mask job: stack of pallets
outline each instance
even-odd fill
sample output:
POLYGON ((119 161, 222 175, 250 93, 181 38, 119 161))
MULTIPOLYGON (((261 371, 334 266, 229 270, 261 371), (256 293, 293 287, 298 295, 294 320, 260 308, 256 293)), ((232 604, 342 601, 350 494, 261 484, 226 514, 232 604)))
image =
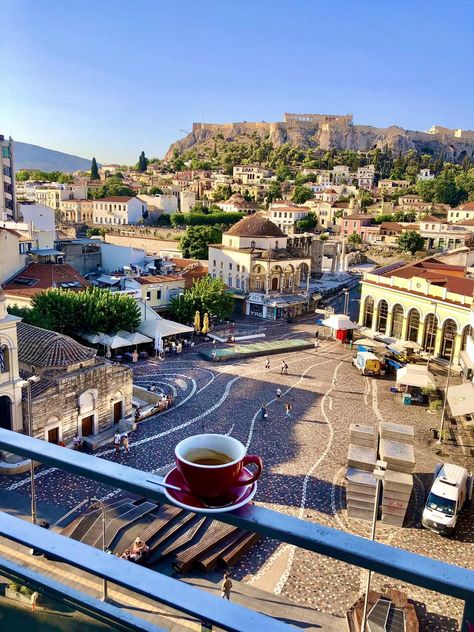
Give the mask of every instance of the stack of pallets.
POLYGON ((383 482, 382 513, 382 521, 388 524, 396 526, 402 526, 404 521, 413 485, 413 477, 412 473, 415 466, 414 445, 414 430, 412 426, 392 423, 380 423, 381 436, 380 445, 380 456, 387 464, 387 468, 383 482))
POLYGON ((348 452, 346 477, 347 481, 346 495, 347 505, 347 513, 349 517, 372 521, 376 496, 376 480, 372 473, 376 466, 378 435, 376 428, 370 426, 355 424, 350 424, 350 443, 348 452))

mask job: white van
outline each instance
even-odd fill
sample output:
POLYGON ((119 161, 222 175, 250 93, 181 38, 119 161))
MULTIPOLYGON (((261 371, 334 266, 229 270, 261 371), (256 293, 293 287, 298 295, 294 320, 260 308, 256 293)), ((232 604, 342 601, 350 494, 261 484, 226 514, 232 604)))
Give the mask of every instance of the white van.
POLYGON ((422 516, 422 525, 429 530, 445 535, 450 535, 454 532, 459 514, 472 495, 473 478, 464 467, 446 463, 436 465, 433 482, 422 516))

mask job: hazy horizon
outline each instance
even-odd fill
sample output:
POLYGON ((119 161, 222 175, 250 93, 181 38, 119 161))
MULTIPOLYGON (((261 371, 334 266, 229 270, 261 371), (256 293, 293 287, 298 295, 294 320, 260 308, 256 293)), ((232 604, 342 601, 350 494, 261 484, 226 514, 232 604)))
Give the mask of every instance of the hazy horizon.
POLYGON ((43 2, 0 0, 0 8, 7 27, 0 56, 3 90, 0 102, 0 132, 21 141, 99 161, 134 164, 143 149, 148 157, 162 157, 169 145, 190 130, 193 122, 282 121, 284 112, 354 114, 354 123, 383 127, 394 125, 423 132, 434 124, 466 129, 474 129, 473 37, 474 5, 463 0, 450 5, 438 0, 413 3, 401 0, 394 6, 337 0, 329 5, 320 1, 261 0, 239 12, 234 5, 205 0, 198 4, 185 0, 166 6, 147 0, 137 6, 104 0, 98 4, 87 0, 75 5, 52 0, 43 2))

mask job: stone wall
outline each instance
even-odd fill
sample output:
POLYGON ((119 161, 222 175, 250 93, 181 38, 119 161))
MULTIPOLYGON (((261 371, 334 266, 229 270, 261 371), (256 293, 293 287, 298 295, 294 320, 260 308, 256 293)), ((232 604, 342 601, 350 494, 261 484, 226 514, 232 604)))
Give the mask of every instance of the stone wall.
POLYGON ((32 401, 33 423, 33 435, 40 439, 45 439, 45 428, 49 425, 53 426, 57 418, 61 427, 62 439, 67 445, 73 439, 74 435, 80 428, 80 419, 79 396, 89 390, 97 391, 96 409, 99 432, 113 426, 112 407, 112 401, 120 391, 123 403, 122 410, 122 417, 132 413, 133 371, 124 365, 99 360, 97 364, 93 367, 58 376, 54 380, 54 384, 44 392, 34 397, 32 401))

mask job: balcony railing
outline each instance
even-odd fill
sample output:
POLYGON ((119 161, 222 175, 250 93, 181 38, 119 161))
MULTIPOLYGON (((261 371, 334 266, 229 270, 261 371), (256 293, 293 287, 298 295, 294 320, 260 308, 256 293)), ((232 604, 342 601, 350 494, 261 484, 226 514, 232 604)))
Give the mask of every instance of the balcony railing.
MULTIPOLYGON (((248 505, 238 511, 218 514, 217 520, 314 552, 465 601, 461 632, 468 632, 467 620, 474 621, 474 571, 449 564, 318 524, 309 522, 253 505, 248 505)), ((4 513, 0 513, 0 535, 19 543, 42 551, 72 566, 86 571, 181 611, 212 623, 226 630, 252 632, 288 630, 288 626, 281 622, 205 593, 186 584, 145 568, 135 566, 130 571, 130 565, 115 557, 93 548, 4 513)), ((138 494, 159 502, 168 501, 157 483, 162 481, 161 477, 99 458, 69 450, 13 432, 0 429, 0 448, 116 488, 138 494)), ((77 607, 104 615, 133 629, 159 630, 133 615, 124 615, 123 610, 62 585, 55 585, 51 579, 0 558, 0 569, 6 574, 13 575, 55 591, 77 607)))

